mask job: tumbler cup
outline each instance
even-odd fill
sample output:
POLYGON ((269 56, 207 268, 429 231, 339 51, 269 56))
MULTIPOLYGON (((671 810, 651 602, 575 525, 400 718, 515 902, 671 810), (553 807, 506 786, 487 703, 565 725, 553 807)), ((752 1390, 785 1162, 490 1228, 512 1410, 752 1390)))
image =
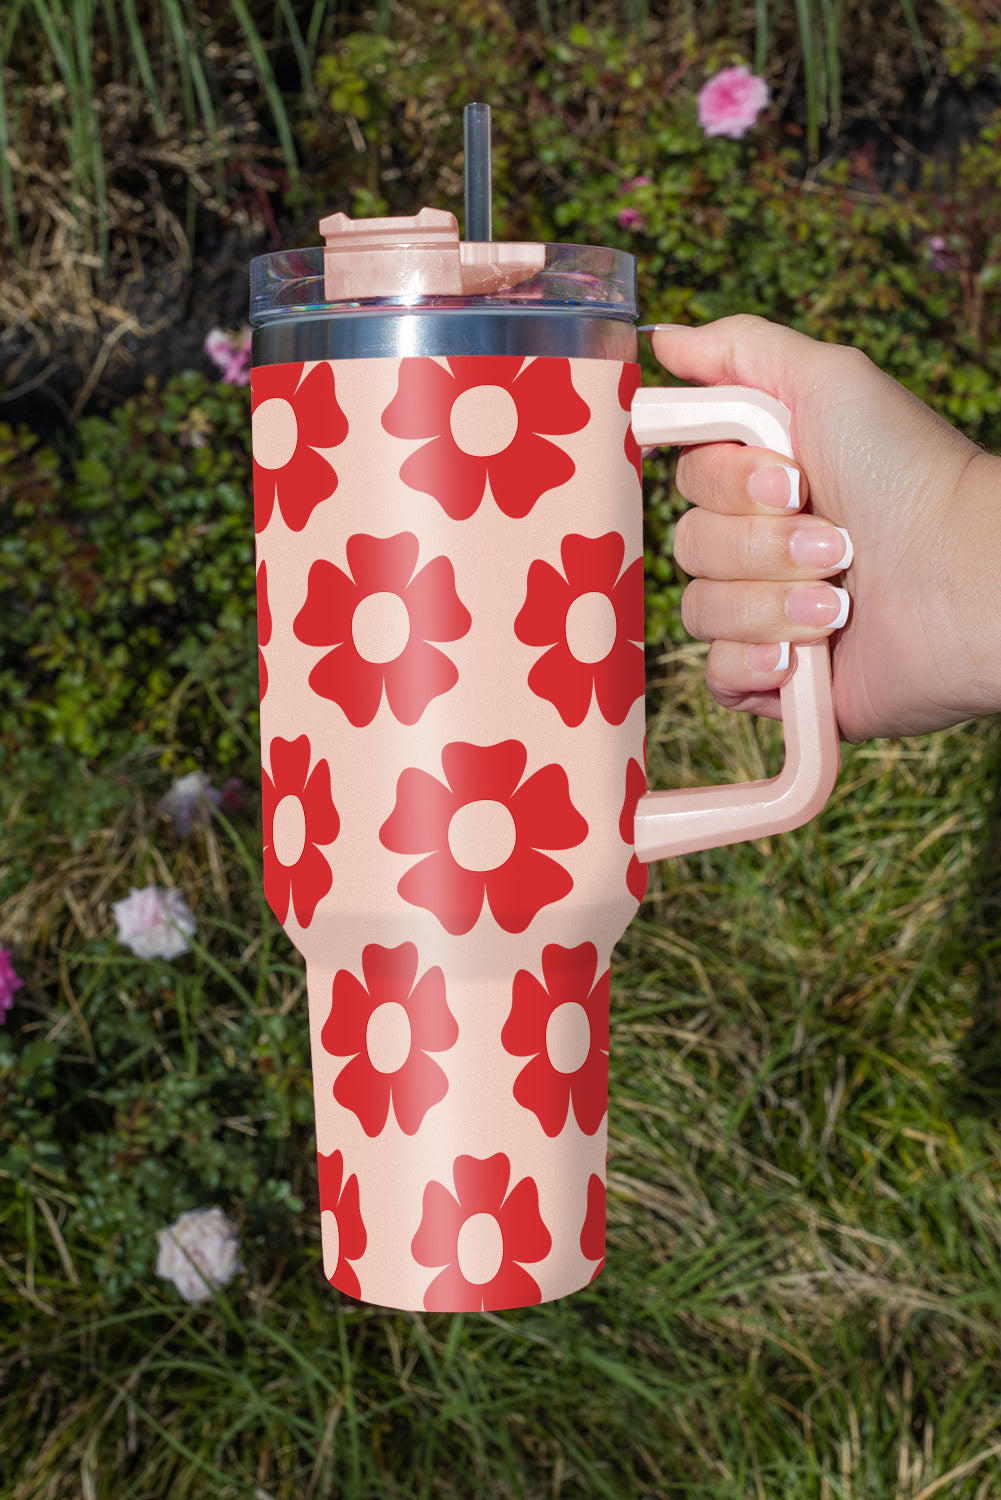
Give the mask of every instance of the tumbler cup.
POLYGON ((453 215, 426 209, 410 220, 324 220, 325 248, 265 255, 252 264, 254 486, 260 643, 264 877, 267 900, 306 961, 325 1275, 341 1292, 389 1307, 455 1311, 518 1307, 563 1295, 591 1281, 604 1262, 610 956, 645 891, 647 860, 792 828, 818 811, 835 781, 838 752, 826 645, 803 647, 782 700, 787 762, 775 779, 732 787, 646 792, 641 445, 738 439, 790 454, 787 412, 775 399, 739 388, 638 390, 634 259, 605 247, 461 243, 453 215))

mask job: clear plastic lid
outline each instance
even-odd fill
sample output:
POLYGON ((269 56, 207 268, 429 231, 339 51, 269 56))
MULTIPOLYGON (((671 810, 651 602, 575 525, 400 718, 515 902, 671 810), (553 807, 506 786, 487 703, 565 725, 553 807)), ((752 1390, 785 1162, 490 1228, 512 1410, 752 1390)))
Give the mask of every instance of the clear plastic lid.
POLYGON ((257 327, 289 319, 322 317, 346 312, 371 313, 431 309, 553 311, 633 321, 637 315, 635 258, 629 253, 607 247, 553 243, 527 245, 461 242, 461 280, 453 281, 454 290, 441 291, 440 256, 436 256, 434 273, 429 275, 426 247, 392 246, 392 274, 384 278, 385 290, 375 296, 359 294, 379 290, 378 249, 352 252, 357 257, 364 255, 365 277, 361 280, 342 275, 339 265, 331 261, 331 241, 327 246, 274 252, 253 259, 250 268, 250 323, 257 327))

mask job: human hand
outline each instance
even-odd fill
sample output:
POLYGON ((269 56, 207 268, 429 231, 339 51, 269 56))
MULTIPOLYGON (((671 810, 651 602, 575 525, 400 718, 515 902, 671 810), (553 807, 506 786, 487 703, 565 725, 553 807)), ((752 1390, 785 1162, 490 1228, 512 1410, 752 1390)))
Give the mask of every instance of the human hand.
POLYGON ((794 464, 775 452, 725 442, 684 449, 678 465, 677 488, 694 505, 676 524, 675 557, 691 580, 682 597, 682 619, 692 635, 711 642, 706 677, 714 697, 725 706, 779 717, 778 689, 792 667, 778 666, 778 643, 802 644, 832 637, 834 703, 841 734, 848 740, 920 733, 1001 709, 1001 460, 984 453, 854 348, 822 343, 763 319, 742 315, 695 328, 659 328, 652 333, 653 352, 671 373, 689 383, 749 385, 778 397, 790 410, 794 464), (798 483, 798 498, 790 495, 790 478, 798 483), (809 497, 813 515, 801 510, 809 497))

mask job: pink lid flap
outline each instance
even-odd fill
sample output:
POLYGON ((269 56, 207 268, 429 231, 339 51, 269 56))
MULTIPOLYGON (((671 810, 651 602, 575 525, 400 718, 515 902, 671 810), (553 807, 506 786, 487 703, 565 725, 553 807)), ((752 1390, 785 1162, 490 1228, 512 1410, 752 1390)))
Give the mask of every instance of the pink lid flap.
POLYGON ((450 212, 424 207, 416 216, 351 220, 344 212, 321 219, 319 229, 324 239, 324 290, 326 301, 352 301, 371 298, 445 297, 484 294, 515 285, 545 267, 544 244, 460 242, 457 220, 450 212))

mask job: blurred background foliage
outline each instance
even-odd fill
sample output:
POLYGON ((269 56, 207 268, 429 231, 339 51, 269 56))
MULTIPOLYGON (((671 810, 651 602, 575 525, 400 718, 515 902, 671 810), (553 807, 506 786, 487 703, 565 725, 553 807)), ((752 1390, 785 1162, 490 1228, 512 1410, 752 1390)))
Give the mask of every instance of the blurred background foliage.
MULTIPOLYGON (((496 235, 611 243, 637 254, 643 320, 696 321, 749 310, 861 348, 979 442, 1001 451, 1000 7, 991 0, 894 0, 880 8, 818 0, 339 4, 325 0, 9 0, 0 21, 0 933, 26 982, 0 1034, 0 1450, 14 1462, 3 1500, 82 1494, 126 1500, 310 1500, 321 1496, 608 1500, 993 1500, 1001 1491, 1001 1228, 997 744, 989 721, 913 742, 847 747, 837 796, 821 818, 791 837, 661 864, 613 966, 608 1267, 591 1288, 562 1303, 474 1319, 387 1313, 337 1297, 320 1272, 303 972, 261 895, 249 392, 219 381, 202 354, 209 327, 244 321, 249 255, 314 239, 321 213, 412 213, 425 201, 462 210, 461 108, 477 96, 493 103, 496 235), (153 1275, 156 1231, 177 1212, 220 1202, 239 1226, 245 1272, 217 1302, 195 1312, 153 1275), (172 962, 136 960, 114 938, 109 903, 149 881, 182 890, 198 917, 192 953, 172 962), (697 89, 731 62, 766 75, 773 103, 744 140, 706 139, 695 120, 697 89), (244 804, 181 836, 159 806, 172 778, 194 768, 244 782, 244 804)), ((667 454, 646 464, 650 781, 764 776, 776 759, 776 728, 713 709, 681 626, 670 536, 679 505, 667 454)))

